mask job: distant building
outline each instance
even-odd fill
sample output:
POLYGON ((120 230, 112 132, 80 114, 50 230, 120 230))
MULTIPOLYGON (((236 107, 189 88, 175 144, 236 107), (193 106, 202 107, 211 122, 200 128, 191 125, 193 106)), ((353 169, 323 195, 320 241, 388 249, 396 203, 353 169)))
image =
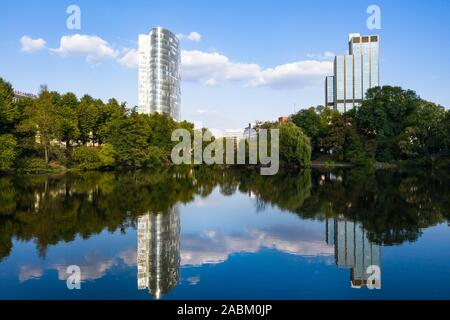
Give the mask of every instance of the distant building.
POLYGON ((29 93, 27 93, 19 91, 14 91, 13 103, 14 102, 16 102, 22 99, 36 99, 37 97, 37 95, 29 93))
POLYGON ((179 44, 179 40, 176 35, 164 28, 158 27, 152 29, 149 35, 143 34, 139 35, 139 64, 138 68, 139 78, 138 82, 139 87, 138 112, 145 114, 159 113, 167 115, 178 121, 180 117, 180 101, 181 97, 180 84, 180 68, 181 60, 179 44))
POLYGON ((281 123, 285 123, 289 121, 289 117, 287 116, 282 116, 278 118, 278 122, 281 124, 281 123))
POLYGON ((148 290, 156 299, 160 299, 163 295, 174 289, 178 283, 180 278, 180 216, 178 206, 166 212, 156 213, 150 213, 138 218, 138 234, 137 257, 138 279, 138 290, 148 290))
POLYGON ((332 107, 341 112, 345 112, 361 104, 365 97, 367 90, 380 85, 380 45, 379 36, 375 35, 362 36, 359 34, 349 34, 349 54, 336 56, 334 62, 334 75, 326 77, 325 82, 325 105, 332 107))
POLYGON ((244 130, 243 138, 245 139, 248 139, 257 137, 259 130, 264 122, 260 121, 256 121, 255 123, 249 123, 248 128, 247 126, 244 130))
POLYGON ((370 275, 367 272, 367 268, 372 265, 378 266, 381 269, 381 247, 368 239, 367 234, 365 230, 360 223, 355 222, 342 218, 331 218, 326 221, 326 240, 328 245, 334 245, 335 251, 335 259, 338 267, 350 269, 350 284, 352 288, 360 288, 367 285, 367 282, 370 275))

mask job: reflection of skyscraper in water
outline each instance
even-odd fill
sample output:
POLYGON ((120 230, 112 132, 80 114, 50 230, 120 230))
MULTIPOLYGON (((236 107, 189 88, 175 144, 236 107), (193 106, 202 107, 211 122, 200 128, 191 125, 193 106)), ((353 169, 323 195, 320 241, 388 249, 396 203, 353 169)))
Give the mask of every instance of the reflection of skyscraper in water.
MULTIPOLYGON (((335 256, 337 267, 347 268, 351 268, 351 284, 352 288, 360 288, 367 285, 371 273, 367 273, 367 268, 372 265, 378 266, 381 269, 381 247, 378 245, 369 241, 367 234, 361 223, 349 221, 345 219, 337 218, 329 218, 326 223, 326 228, 327 244, 334 245, 335 249, 335 256)), ((381 281, 377 284, 381 289, 381 281)))
POLYGON ((156 214, 150 213, 138 218, 138 240, 137 257, 138 279, 138 289, 143 290, 148 289, 153 296, 158 299, 163 295, 175 288, 179 281, 180 255, 180 218, 178 206, 166 212, 156 214))

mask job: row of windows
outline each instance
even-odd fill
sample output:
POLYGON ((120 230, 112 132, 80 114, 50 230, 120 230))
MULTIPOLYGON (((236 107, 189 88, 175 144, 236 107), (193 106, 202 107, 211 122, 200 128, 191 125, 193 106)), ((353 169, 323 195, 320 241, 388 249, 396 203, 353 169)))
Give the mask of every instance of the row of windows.
MULTIPOLYGON (((336 88, 335 97, 336 100, 344 100, 363 99, 363 92, 367 92, 368 89, 379 85, 379 48, 378 43, 369 43, 371 44, 353 45, 353 55, 341 56, 337 56, 335 59, 335 84, 336 88)), ((331 90, 327 90, 329 93, 331 90)), ((327 98, 329 102, 331 100, 327 98)))

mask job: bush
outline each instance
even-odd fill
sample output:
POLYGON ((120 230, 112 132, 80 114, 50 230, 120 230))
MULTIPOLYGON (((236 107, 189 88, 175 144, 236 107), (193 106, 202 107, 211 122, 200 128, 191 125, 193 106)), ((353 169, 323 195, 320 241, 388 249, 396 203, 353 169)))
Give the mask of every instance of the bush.
POLYGON ((18 171, 20 171, 26 173, 36 173, 49 171, 50 169, 49 165, 42 158, 34 157, 30 157, 26 158, 22 158, 17 165, 18 171))
POLYGON ((147 165, 147 166, 151 168, 158 167, 165 165, 168 163, 168 156, 167 152, 160 148, 155 146, 151 146, 150 148, 149 146, 149 159, 147 165))
POLYGON ((96 170, 103 166, 102 165, 98 150, 91 147, 82 146, 76 148, 72 151, 71 160, 72 165, 76 168, 82 170, 96 170))
POLYGON ((82 170, 97 170, 103 168, 113 167, 115 165, 116 161, 115 162, 116 153, 112 145, 106 143, 100 150, 96 148, 84 146, 77 147, 72 151, 71 160, 71 164, 76 168, 82 170))
POLYGON ((99 159, 103 167, 112 167, 115 165, 116 161, 115 162, 116 153, 113 146, 110 144, 105 144, 101 149, 98 154, 99 159))

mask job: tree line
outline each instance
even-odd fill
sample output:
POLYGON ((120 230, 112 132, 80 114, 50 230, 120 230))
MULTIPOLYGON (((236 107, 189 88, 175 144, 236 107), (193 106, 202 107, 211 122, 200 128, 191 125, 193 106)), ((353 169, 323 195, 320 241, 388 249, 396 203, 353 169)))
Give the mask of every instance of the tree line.
MULTIPOLYGON (((187 129, 193 137, 194 125, 186 121, 177 122, 165 115, 159 114, 146 115, 137 113, 136 108, 128 109, 125 103, 119 104, 116 99, 110 99, 107 103, 85 94, 80 100, 74 93, 59 94, 42 85, 39 95, 36 99, 27 98, 15 100, 12 85, 0 78, 0 171, 38 172, 56 169, 74 168, 85 170, 93 170, 119 168, 149 168, 171 166, 171 153, 177 143, 172 140, 172 133, 177 129, 187 129)), ((292 122, 284 124, 265 124, 266 128, 280 128, 280 160, 282 165, 291 167, 309 166, 311 157, 310 139, 292 122)), ((203 143, 202 148, 206 148, 208 143, 203 143)), ((248 152, 249 145, 247 141, 246 147, 248 152)), ((237 147, 237 141, 233 146, 237 147)), ((216 140, 212 137, 211 142, 216 140)))
MULTIPOLYGON (((146 168, 171 166, 171 151, 177 143, 171 140, 174 129, 185 129, 193 133, 194 125, 186 121, 178 122, 164 115, 158 114, 147 115, 137 113, 136 108, 130 109, 115 99, 111 99, 107 102, 85 95, 79 99, 72 93, 60 94, 42 86, 37 98, 15 99, 12 85, 0 78, 0 171, 38 172, 57 169, 74 168, 84 170, 93 170, 119 168, 146 168)), ((450 110, 422 99, 415 92, 397 87, 384 86, 369 89, 362 105, 342 114, 328 107, 320 106, 302 110, 291 116, 287 123, 265 122, 259 127, 265 129, 279 129, 280 137, 279 153, 281 166, 287 168, 309 167, 312 160, 325 159, 330 162, 346 162, 354 165, 371 166, 376 162, 391 163, 403 162, 424 165, 437 163, 441 166, 449 166, 450 134, 450 110)))
POLYGON ((358 165, 367 165, 375 162, 392 163, 408 163, 424 165, 431 165, 434 160, 441 159, 441 165, 449 165, 450 135, 450 111, 439 105, 422 99, 413 91, 391 86, 384 86, 369 89, 361 106, 342 114, 330 108, 321 106, 304 109, 291 116, 291 120, 311 138, 312 156, 315 159, 328 156, 332 161, 347 162, 358 165))
POLYGON ((120 104, 115 98, 105 102, 85 94, 80 100, 74 93, 59 94, 42 86, 37 99, 26 98, 15 100, 12 85, 0 78, 0 171, 15 169, 23 172, 53 169, 60 167, 71 167, 88 170, 117 167, 135 168, 160 166, 169 163, 170 153, 174 145, 171 139, 172 131, 178 128, 193 130, 193 124, 186 122, 176 122, 170 118, 159 114, 145 115, 139 114, 133 109, 127 109, 125 103, 120 104))

